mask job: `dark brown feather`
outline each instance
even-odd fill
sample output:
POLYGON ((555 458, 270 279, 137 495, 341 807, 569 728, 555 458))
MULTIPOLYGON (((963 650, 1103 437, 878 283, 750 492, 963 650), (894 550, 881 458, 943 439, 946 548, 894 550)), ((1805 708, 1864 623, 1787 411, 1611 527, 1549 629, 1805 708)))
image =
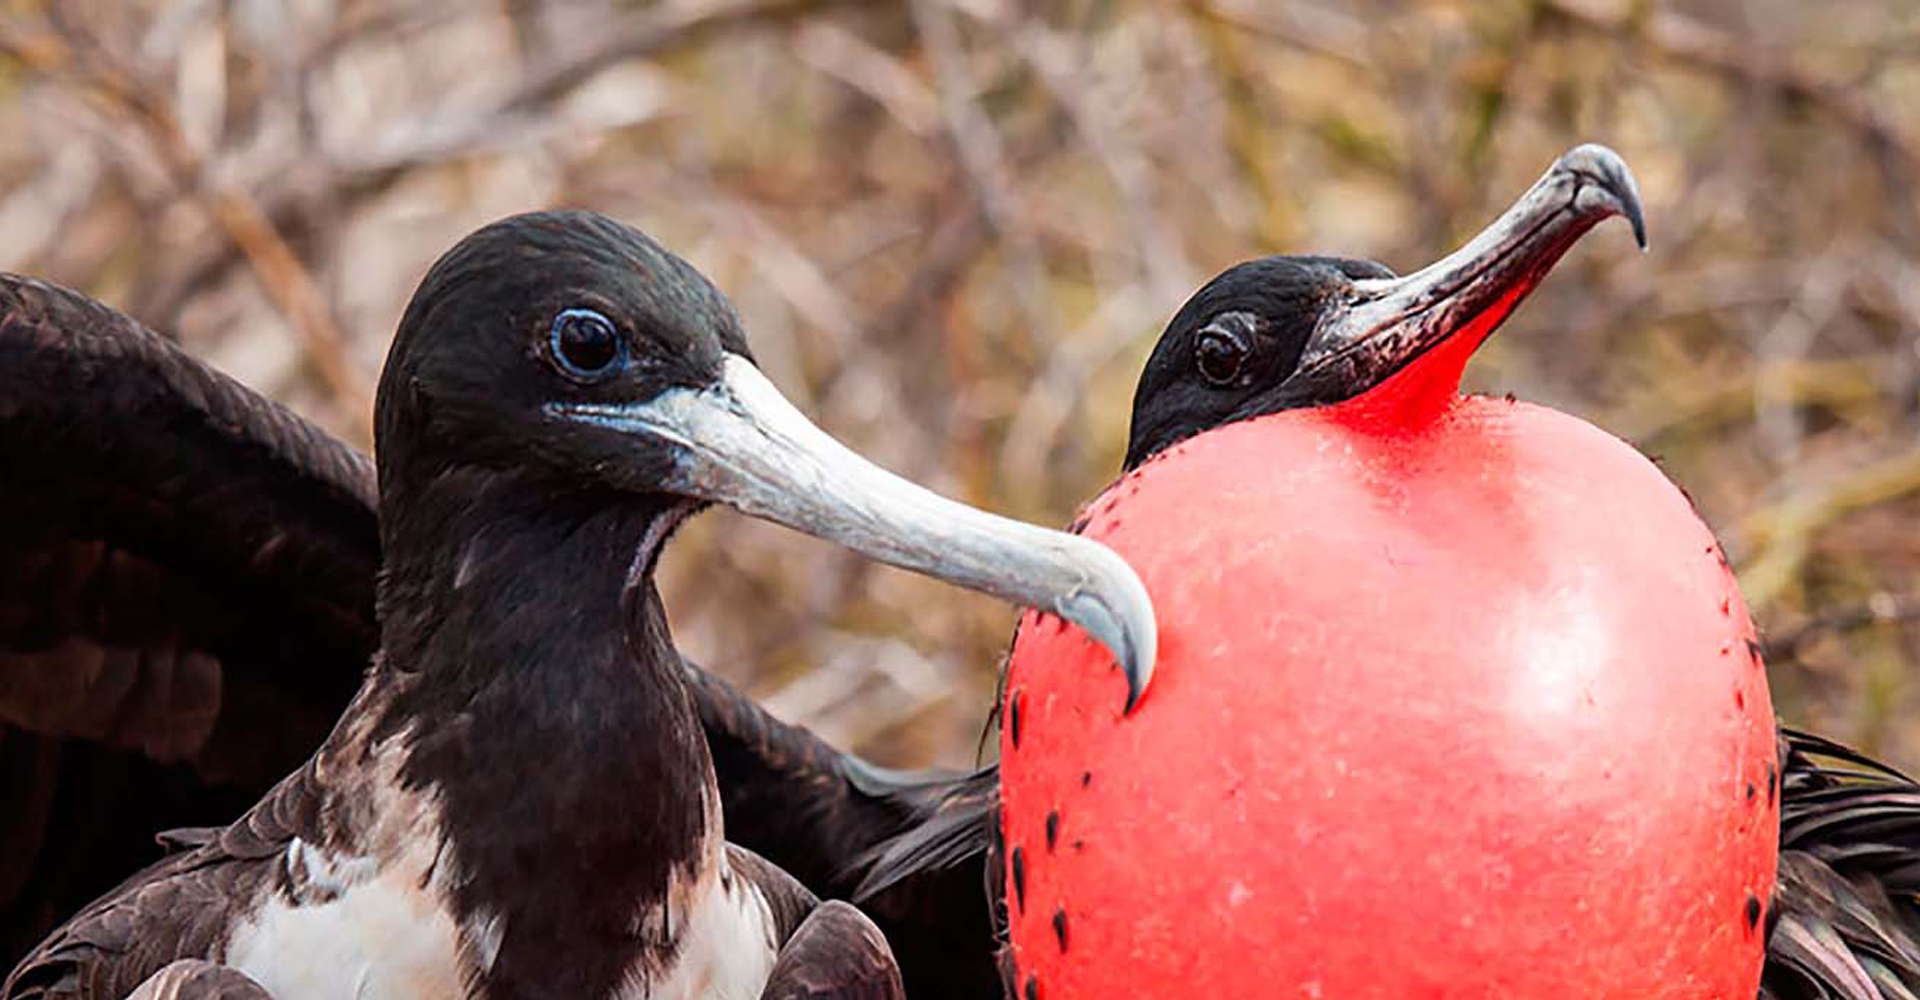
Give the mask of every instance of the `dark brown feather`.
MULTIPOLYGON (((321 840, 318 781, 312 763, 288 776, 238 822, 220 831, 201 831, 193 847, 169 855, 78 912, 36 948, 13 970, 0 994, 11 1000, 65 1000, 126 995, 176 960, 217 954, 241 908, 257 898, 283 868, 275 863, 295 836, 321 840)), ((227 979, 202 979, 198 973, 192 978, 209 987, 231 985, 227 979)))
POLYGON ((851 905, 836 900, 816 907, 780 952, 761 1000, 904 1000, 906 993, 886 938, 875 924, 851 905))
POLYGON ((1920 829, 1920 788, 1903 774, 1837 743, 1785 728, 1780 735, 1781 852, 1779 874, 1768 915, 1769 935, 1761 996, 1769 1000, 1911 1000, 1920 990, 1920 829))
POLYGON ((271 996, 257 983, 238 971, 199 960, 181 960, 167 966, 144 983, 125 1000, 272 1000, 271 996))
MULTIPOLYGON (((197 827, 164 836, 165 846, 261 858, 284 845, 278 791, 230 831, 211 827, 241 812, 316 748, 358 684, 374 645, 373 592, 379 552, 372 465, 325 433, 187 355, 165 338, 83 296, 29 279, 0 275, 0 473, 37 484, 0 499, 0 784, 0 959, 11 962, 57 923, 161 855, 154 837, 171 826, 197 827)), ((825 891, 844 892, 854 856, 918 821, 917 779, 897 779, 770 717, 724 682, 688 664, 691 693, 714 746, 734 839, 771 856, 825 891)), ((138 924, 123 905, 85 911, 21 969, 24 983, 40 984, 83 944, 138 924)), ((952 938, 929 916, 948 893, 890 895, 919 951, 949 955, 952 938)), ((175 854, 140 876, 160 877, 182 862, 175 854)))
POLYGON ((977 822, 972 812, 983 793, 988 809, 997 806, 997 777, 986 771, 989 788, 972 776, 886 770, 835 749, 804 728, 781 722, 720 678, 688 662, 685 673, 713 755, 728 840, 761 853, 823 896, 856 900, 883 930, 904 974, 909 994, 919 1000, 971 1000, 998 995, 1000 978, 992 960, 996 946, 979 868, 958 862, 978 855, 958 844, 944 864, 915 850, 949 830, 961 839, 993 829, 997 824, 977 822), (890 844, 906 845, 907 857, 874 860, 890 844))
POLYGON ((0 275, 0 481, 34 486, 0 491, 0 782, 0 959, 17 957, 56 922, 159 855, 153 835, 166 827, 227 822, 312 752, 357 687, 374 642, 373 575, 378 555, 372 472, 366 459, 282 408, 201 364, 155 333, 82 296, 30 279, 0 275))

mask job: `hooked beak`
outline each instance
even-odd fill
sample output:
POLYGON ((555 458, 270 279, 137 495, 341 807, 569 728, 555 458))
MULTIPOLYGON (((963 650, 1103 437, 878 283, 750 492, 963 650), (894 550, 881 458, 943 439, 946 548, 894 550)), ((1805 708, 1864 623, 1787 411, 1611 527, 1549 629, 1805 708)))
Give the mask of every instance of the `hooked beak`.
POLYGON ((1355 280, 1349 301, 1325 311, 1303 352, 1295 377, 1320 390, 1311 392, 1318 402, 1335 402, 1377 385, 1444 342, 1465 336, 1460 362, 1513 311, 1571 246, 1595 224, 1615 215, 1626 217, 1642 250, 1646 247, 1644 217, 1636 182, 1620 156, 1604 146, 1586 143, 1561 156, 1527 192, 1487 228, 1454 253, 1405 277, 1355 280))
POLYGON ((690 497, 727 504, 739 510, 845 546, 871 558, 1051 613, 1078 625, 1110 650, 1127 678, 1129 710, 1151 682, 1157 651, 1157 626, 1146 589, 1126 561, 1099 542, 993 515, 945 498, 871 464, 810 423, 745 357, 727 354, 719 380, 704 387, 672 389, 638 404, 553 404, 554 415, 673 444, 674 468, 660 488, 690 497))

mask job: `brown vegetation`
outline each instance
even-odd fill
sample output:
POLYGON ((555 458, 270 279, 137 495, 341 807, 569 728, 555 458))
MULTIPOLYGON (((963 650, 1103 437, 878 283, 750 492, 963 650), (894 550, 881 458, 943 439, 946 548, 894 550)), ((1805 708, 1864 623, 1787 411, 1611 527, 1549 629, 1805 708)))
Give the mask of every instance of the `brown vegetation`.
MULTIPOLYGON (((592 207, 644 227, 712 275, 742 308, 764 368, 818 422, 885 465, 982 506, 1062 524, 1117 468, 1134 377, 1161 323, 1202 280, 1234 261, 1277 251, 1335 252, 1416 267, 1476 228, 1568 146, 1585 139, 1613 144, 1639 172, 1653 247, 1642 257, 1618 223, 1589 239, 1482 356, 1469 381, 1571 410, 1636 442, 1687 488, 1727 543, 1767 637, 1781 713, 1909 763, 1920 761, 1920 529, 1920 7, 1907 1, 1521 0, 1487 4, 1214 0, 1019 0, 579 2, 88 2, 6 5, 0 42, 0 266, 54 278, 116 304, 341 434, 365 443, 371 386, 404 299, 433 257, 470 228, 507 213, 559 204, 592 207)), ((788 715, 895 764, 971 761, 1013 612, 727 513, 699 521, 672 555, 664 584, 682 645, 788 715)))

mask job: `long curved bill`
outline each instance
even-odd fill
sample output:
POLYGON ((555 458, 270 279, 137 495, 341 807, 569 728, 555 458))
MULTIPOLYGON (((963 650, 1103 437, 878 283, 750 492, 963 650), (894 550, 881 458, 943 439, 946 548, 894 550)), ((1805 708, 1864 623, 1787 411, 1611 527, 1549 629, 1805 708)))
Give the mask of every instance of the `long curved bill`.
POLYGON ((675 469, 661 486, 677 493, 721 503, 847 547, 875 559, 1048 612, 1075 623, 1110 650, 1127 678, 1129 710, 1151 682, 1157 649, 1157 628, 1148 593, 1132 569, 1114 551, 1092 540, 990 514, 943 497, 873 465, 813 425, 744 357, 728 354, 719 380, 703 387, 670 390, 639 404, 574 404, 554 407, 557 415, 675 444, 675 469))
POLYGON ((1636 182, 1620 156, 1604 146, 1586 143, 1561 156, 1517 202, 1466 245, 1425 268, 1404 277, 1356 280, 1350 300, 1325 311, 1303 352, 1296 377, 1327 387, 1327 402, 1352 394, 1353 387, 1372 387, 1446 340, 1464 334, 1475 338, 1474 347, 1498 326, 1584 233, 1612 215, 1626 217, 1642 250, 1646 245, 1643 211, 1636 182))

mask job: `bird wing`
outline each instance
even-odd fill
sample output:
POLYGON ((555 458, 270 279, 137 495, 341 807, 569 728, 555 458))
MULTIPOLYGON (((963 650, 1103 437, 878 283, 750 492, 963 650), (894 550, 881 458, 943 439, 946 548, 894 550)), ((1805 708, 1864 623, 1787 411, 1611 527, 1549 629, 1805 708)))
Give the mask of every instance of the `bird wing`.
POLYGON ((272 1000, 271 996, 256 982, 237 970, 200 960, 180 960, 167 966, 144 982, 127 1000, 272 1000))
POLYGON ((890 837, 866 840, 842 876, 842 884, 853 884, 850 897, 884 929, 906 977, 908 995, 918 998, 1010 996, 1006 967, 1004 886, 999 834, 999 774, 991 765, 973 773, 938 779, 882 773, 869 774, 858 781, 865 794, 883 799, 912 818, 890 837))
MULTIPOLYGON (((874 882, 876 863, 893 843, 923 838, 949 816, 974 815, 958 798, 979 788, 977 777, 934 772, 903 772, 880 768, 832 746, 804 728, 781 722, 722 679, 688 662, 684 673, 702 720, 716 770, 728 842, 759 854, 825 897, 853 898, 884 932, 906 978, 907 994, 920 999, 997 997, 1002 987, 993 960, 996 946, 979 867, 960 863, 968 854, 955 855, 945 866, 907 862, 887 870, 885 885, 874 882)), ((998 828, 994 821, 973 818, 980 832, 998 828)), ((997 806, 997 779, 984 786, 997 806)))
POLYGON ((860 876, 852 894, 856 900, 871 900, 911 880, 968 863, 983 863, 995 844, 999 813, 997 766, 989 766, 970 774, 941 781, 911 784, 896 778, 882 777, 870 782, 872 790, 912 814, 914 820, 897 834, 879 842, 855 859, 853 873, 860 876))
POLYGON ((824 903, 812 911, 780 951, 760 1000, 903 1000, 907 996, 900 971, 886 939, 876 925, 852 905, 837 900, 824 903))
POLYGON ((1784 729, 1780 733, 1781 856, 1769 920, 1762 1000, 1911 1000, 1920 994, 1920 786, 1899 772, 1843 746, 1810 734, 1784 729))
POLYGON ((373 471, 367 459, 296 416, 192 358, 168 340, 82 295, 32 279, 0 274, 0 484, 0 637, 0 830, 0 965, 18 955, 58 920, 159 855, 152 838, 163 827, 230 821, 316 748, 357 687, 375 641, 373 599, 378 553, 373 471))
MULTIPOLYGON (((373 601, 379 549, 373 463, 318 428, 185 353, 171 341, 83 295, 32 279, 0 274, 0 483, 27 485, 0 491, 0 817, 0 967, 23 953, 51 927, 157 856, 154 836, 172 827, 221 823, 240 814, 316 749, 357 688, 378 638, 373 601)), ((685 672, 713 752, 730 839, 771 859, 824 895, 849 895, 867 851, 945 811, 947 775, 898 773, 876 768, 770 715, 723 680, 689 663, 685 672)), ((985 914, 976 869, 957 865, 899 881, 868 904, 906 959, 924 952, 946 963, 954 952, 946 912, 985 914)), ((163 847, 199 847, 219 832, 213 828, 165 833, 163 847)))
MULTIPOLYGON (((80 910, 29 953, 6 979, 0 1000, 93 1000, 124 997, 165 968, 181 959, 218 960, 234 924, 272 888, 285 885, 285 867, 279 863, 293 839, 324 828, 316 765, 310 762, 287 777, 238 821, 134 874, 110 892, 80 910)), ((215 977, 204 986, 233 987, 231 977, 215 977)), ((199 980, 182 969, 174 975, 199 980)))

